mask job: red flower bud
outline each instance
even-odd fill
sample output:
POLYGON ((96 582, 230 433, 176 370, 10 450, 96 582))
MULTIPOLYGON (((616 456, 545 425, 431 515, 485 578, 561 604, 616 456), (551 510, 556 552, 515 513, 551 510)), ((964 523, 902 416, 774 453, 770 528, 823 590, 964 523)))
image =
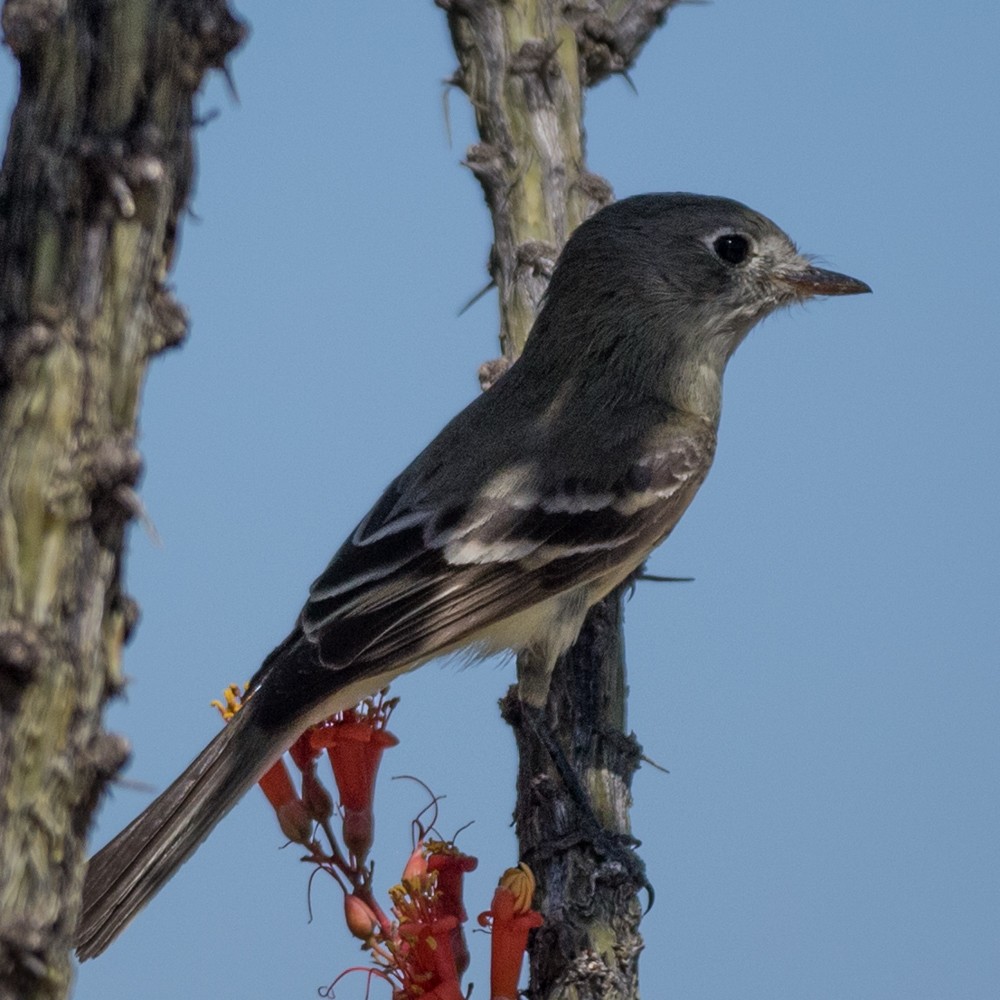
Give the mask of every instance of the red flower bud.
POLYGON ((279 758, 265 773, 258 782, 276 813, 283 834, 291 841, 305 845, 311 842, 312 822, 304 804, 295 791, 287 768, 283 759, 279 758))
POLYGON ((404 868, 401 879, 402 882, 415 879, 427 873, 427 859, 424 853, 424 842, 420 841, 416 846, 410 856, 404 868))
POLYGON ((351 934, 360 940, 365 941, 369 940, 378 926, 378 920, 369 906, 361 899, 352 893, 344 896, 345 920, 351 934))
POLYGON ((312 820, 301 800, 295 799, 279 807, 276 812, 280 828, 285 836, 291 841, 308 847, 312 840, 312 820))

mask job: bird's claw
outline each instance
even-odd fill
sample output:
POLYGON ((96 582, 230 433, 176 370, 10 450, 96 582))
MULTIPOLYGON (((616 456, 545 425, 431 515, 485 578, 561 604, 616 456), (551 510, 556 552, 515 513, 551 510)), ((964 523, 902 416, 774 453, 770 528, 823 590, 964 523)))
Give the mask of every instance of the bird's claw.
POLYGON ((644 912, 648 913, 654 903, 655 891, 647 876, 645 863, 635 850, 641 843, 629 834, 615 833, 597 825, 596 817, 590 814, 596 828, 590 838, 595 850, 603 859, 621 867, 631 881, 637 888, 645 891, 648 899, 644 912))

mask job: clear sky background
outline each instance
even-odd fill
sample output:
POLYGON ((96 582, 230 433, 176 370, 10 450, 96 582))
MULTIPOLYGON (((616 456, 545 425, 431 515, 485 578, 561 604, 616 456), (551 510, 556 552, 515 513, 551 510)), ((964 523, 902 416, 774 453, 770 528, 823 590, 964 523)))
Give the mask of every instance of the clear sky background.
MULTIPOLYGON (((997 4, 849 0, 836 4, 723 0, 678 8, 642 54, 632 75, 639 94, 615 78, 588 94, 589 163, 620 195, 681 189, 735 197, 772 217, 806 249, 872 285, 875 295, 814 303, 765 321, 729 366, 720 446, 714 470, 678 530, 650 562, 652 572, 697 577, 692 585, 640 585, 627 610, 632 729, 668 774, 646 767, 635 776, 634 824, 658 899, 644 922, 643 996, 697 1000, 993 1000, 1000 980, 1000 566, 998 560, 999 316, 997 4)), ((459 163, 474 135, 465 96, 441 86, 455 67, 442 12, 429 2, 334 3, 242 1, 254 35, 232 64, 240 104, 214 78, 199 107, 221 114, 199 133, 198 186, 173 280, 193 319, 190 342, 152 365, 142 414, 143 498, 162 542, 132 531, 127 579, 144 617, 125 661, 133 683, 108 720, 134 742, 133 781, 162 789, 219 726, 208 704, 230 681, 244 681, 291 625, 311 580, 391 477, 477 390, 476 367, 497 353, 495 295, 458 317, 458 308, 483 284, 491 231, 478 184, 459 163)), ((308 923, 305 867, 287 850, 261 794, 245 800, 107 954, 79 971, 78 1000, 308 998, 360 957, 341 929, 339 889, 319 878, 308 923)), ((445 795, 440 825, 447 834, 474 819, 459 844, 482 860, 466 892, 471 913, 487 907, 499 871, 514 862, 512 738, 496 714, 513 669, 487 664, 466 670, 430 665, 397 685, 400 747, 387 755, 380 792, 376 879, 384 888, 399 878, 421 792, 388 776, 414 773, 445 795)), ((103 843, 149 801, 150 792, 123 785, 107 799, 93 841, 103 843)), ((473 934, 471 979, 485 997, 487 940, 473 934)), ((6 56, 2 101, 12 103, 17 71, 6 56)), ((362 997, 362 977, 338 987, 338 998, 362 997)))

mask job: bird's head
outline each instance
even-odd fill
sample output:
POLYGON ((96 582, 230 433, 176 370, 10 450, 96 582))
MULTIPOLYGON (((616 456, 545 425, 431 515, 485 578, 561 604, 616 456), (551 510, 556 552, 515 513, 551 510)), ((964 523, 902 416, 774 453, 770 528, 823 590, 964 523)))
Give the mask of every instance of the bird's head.
POLYGON ((580 357, 586 366, 618 366, 625 379, 660 382, 682 406, 716 416, 722 375, 728 358, 758 320, 783 306, 818 296, 869 293, 870 286, 852 277, 816 267, 771 220, 737 202, 723 198, 685 194, 651 194, 626 198, 601 210, 576 229, 565 247, 553 275, 538 328, 537 349, 580 357))

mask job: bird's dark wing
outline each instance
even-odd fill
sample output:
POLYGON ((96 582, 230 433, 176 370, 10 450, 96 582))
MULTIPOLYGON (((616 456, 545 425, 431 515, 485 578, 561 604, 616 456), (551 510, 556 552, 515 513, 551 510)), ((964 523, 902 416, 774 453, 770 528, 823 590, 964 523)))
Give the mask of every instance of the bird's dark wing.
POLYGON ((681 434, 632 463, 617 483, 600 491, 571 478, 544 490, 532 486, 531 469, 500 473, 466 505, 408 501, 408 489, 394 482, 313 585, 299 624, 326 666, 357 676, 420 660, 478 638, 490 626, 558 594, 612 574, 617 568, 626 576, 673 527, 709 470, 715 437, 681 434))

